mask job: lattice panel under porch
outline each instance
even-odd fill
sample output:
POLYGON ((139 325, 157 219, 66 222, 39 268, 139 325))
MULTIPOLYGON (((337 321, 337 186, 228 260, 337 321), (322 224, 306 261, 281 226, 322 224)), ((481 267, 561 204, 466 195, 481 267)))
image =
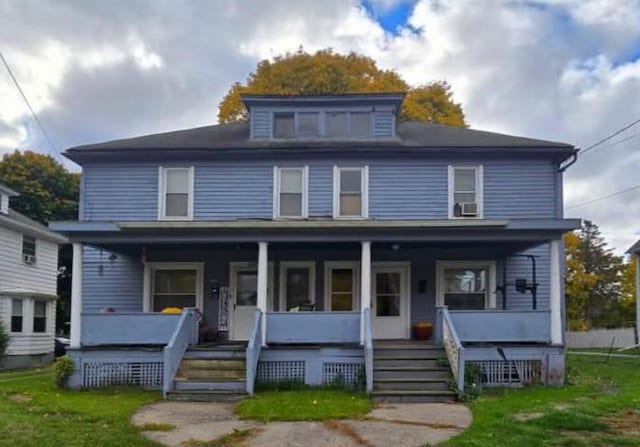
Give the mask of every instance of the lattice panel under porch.
POLYGON ((118 385, 133 385, 151 389, 157 389, 162 388, 164 369, 163 362, 89 362, 83 364, 83 387, 90 388, 118 385))
POLYGON ((523 385, 533 383, 539 383, 541 379, 541 360, 508 360, 506 361, 481 361, 467 362, 478 365, 482 373, 482 380, 485 385, 494 386, 523 385))
POLYGON ((342 363, 335 362, 337 363, 323 363, 323 384, 342 384, 350 386, 356 385, 362 376, 363 365, 359 363, 348 363, 340 362, 342 363))
POLYGON ((305 361, 262 361, 258 363, 256 378, 259 382, 264 382, 300 381, 305 382, 305 361))

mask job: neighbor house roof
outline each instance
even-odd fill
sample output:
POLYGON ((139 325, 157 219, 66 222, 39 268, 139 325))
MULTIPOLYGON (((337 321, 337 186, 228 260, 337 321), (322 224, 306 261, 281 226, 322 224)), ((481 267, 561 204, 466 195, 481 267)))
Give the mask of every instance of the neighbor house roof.
POLYGON ((9 196, 17 196, 20 194, 19 193, 5 185, 1 183, 0 184, 0 192, 9 196))
POLYGON ((626 253, 631 254, 640 254, 640 240, 639 240, 636 242, 628 249, 626 253))

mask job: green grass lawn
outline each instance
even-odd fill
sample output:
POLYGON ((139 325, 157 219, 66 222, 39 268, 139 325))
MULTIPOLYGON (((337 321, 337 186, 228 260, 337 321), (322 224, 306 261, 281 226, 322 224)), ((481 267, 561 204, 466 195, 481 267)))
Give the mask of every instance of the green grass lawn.
POLYGON ((269 391, 261 392, 240 402, 236 408, 236 413, 242 418, 259 420, 264 422, 277 421, 304 421, 334 419, 363 416, 370 411, 371 405, 366 395, 331 389, 315 389, 311 388, 291 391, 269 391))
POLYGON ((22 447, 67 446, 145 446, 156 445, 141 435, 130 423, 130 417, 137 408, 160 398, 160 393, 140 390, 62 391, 55 388, 52 372, 48 369, 0 373, 0 446, 22 447))
POLYGON ((562 388, 536 387, 521 389, 504 389, 485 393, 471 405, 474 418, 471 428, 443 445, 451 446, 525 446, 529 447, 544 446, 640 446, 640 359, 626 359, 589 356, 570 355, 568 363, 570 385, 562 388), (521 421, 514 418, 515 414, 528 415, 532 419, 521 421))

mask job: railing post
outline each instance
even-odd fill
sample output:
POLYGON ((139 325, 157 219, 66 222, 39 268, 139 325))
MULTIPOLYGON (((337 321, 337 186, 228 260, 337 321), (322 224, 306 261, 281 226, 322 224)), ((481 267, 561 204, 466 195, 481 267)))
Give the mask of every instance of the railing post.
POLYGON ((458 371, 457 384, 459 392, 461 393, 464 391, 465 381, 465 360, 466 354, 464 348, 458 348, 458 371))
POLYGON ((561 254, 562 246, 559 240, 552 240, 550 244, 550 308, 551 312, 549 325, 550 323, 551 344, 556 345, 561 345, 563 341, 562 326, 562 304, 561 300, 562 280, 563 276, 561 270, 561 254))
POLYGON ((443 310, 447 306, 436 306, 436 315, 434 333, 434 338, 435 342, 439 344, 442 343, 443 339, 442 333, 443 329, 443 321, 442 323, 443 315, 443 310))
MULTIPOLYGON (((371 309, 371 241, 361 241, 361 284, 360 288, 361 292, 361 310, 367 309, 371 309)), ((364 313, 361 312, 361 344, 365 344, 365 330, 364 313)))
POLYGON ((70 348, 79 348, 81 343, 81 333, 82 293, 83 253, 83 245, 79 243, 73 243, 72 267, 71 304, 70 327, 70 348))
POLYGON ((267 327, 266 316, 267 308, 268 266, 268 242, 259 242, 258 245, 257 293, 257 307, 261 312, 261 317, 262 321, 261 328, 262 333, 261 336, 263 345, 266 345, 266 333, 267 327))

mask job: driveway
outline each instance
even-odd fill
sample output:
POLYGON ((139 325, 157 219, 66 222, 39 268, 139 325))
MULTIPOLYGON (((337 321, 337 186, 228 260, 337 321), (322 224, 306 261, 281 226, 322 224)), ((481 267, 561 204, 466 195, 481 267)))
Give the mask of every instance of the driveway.
POLYGON ((144 407, 135 414, 132 420, 133 424, 142 428, 161 428, 165 430, 152 430, 142 431, 145 436, 166 446, 184 446, 225 438, 234 440, 233 446, 294 447, 323 447, 327 446, 348 447, 356 446, 375 447, 401 446, 406 447, 436 444, 452 437, 466 429, 471 423, 471 413, 466 406, 459 404, 425 403, 407 404, 390 404, 376 407, 363 419, 332 420, 320 422, 283 422, 263 423, 247 420, 240 420, 234 413, 234 403, 208 403, 170 402, 164 401, 144 407))

